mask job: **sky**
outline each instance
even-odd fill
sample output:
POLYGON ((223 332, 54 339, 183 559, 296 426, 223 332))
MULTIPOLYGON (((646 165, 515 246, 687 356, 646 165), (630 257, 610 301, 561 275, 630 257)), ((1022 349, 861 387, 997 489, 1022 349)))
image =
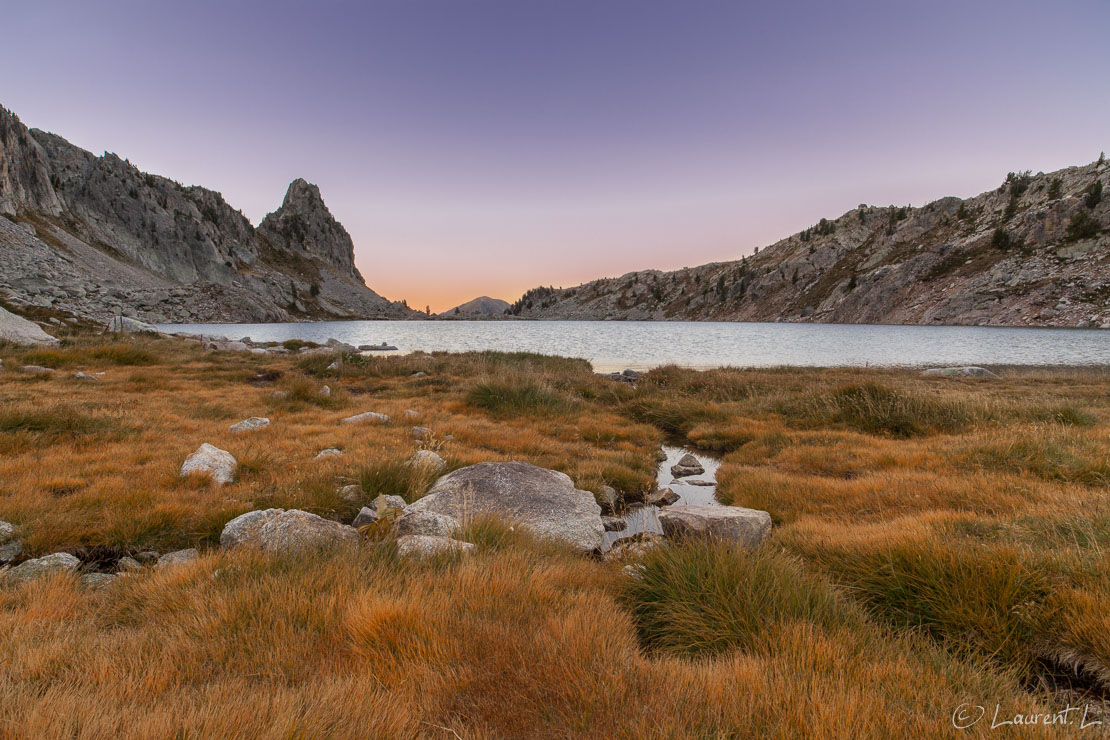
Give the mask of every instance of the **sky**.
POLYGON ((357 264, 371 289, 436 312, 483 294, 512 301, 536 285, 565 286, 645 268, 670 269, 735 258, 860 204, 921 204, 948 195, 971 196, 997 186, 1011 170, 1047 171, 1092 161, 1110 145, 1110 1, 936 0, 725 2, 710 0, 386 0, 355 2, 88 0, 0 0, 3 29, 0 100, 30 126, 52 131, 95 153, 115 152, 144 170, 218 190, 255 223, 280 204, 289 182, 300 176, 319 185, 327 205, 353 236, 357 264))

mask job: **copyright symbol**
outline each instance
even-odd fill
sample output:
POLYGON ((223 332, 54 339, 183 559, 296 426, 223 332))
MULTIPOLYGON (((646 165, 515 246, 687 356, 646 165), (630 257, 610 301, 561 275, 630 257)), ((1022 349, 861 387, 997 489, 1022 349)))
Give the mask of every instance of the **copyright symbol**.
POLYGON ((974 725, 982 719, 985 714, 985 707, 980 705, 972 705, 964 703, 958 706, 953 713, 952 718, 952 724, 957 729, 966 729, 974 725))

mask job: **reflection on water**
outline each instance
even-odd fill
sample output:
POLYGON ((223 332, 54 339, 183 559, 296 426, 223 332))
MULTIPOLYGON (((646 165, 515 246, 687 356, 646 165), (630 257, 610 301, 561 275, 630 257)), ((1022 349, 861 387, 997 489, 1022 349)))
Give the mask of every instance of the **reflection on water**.
MULTIPOLYGON (((682 448, 663 445, 662 449, 666 456, 657 469, 657 481, 659 488, 669 488, 680 497, 676 504, 701 505, 717 505, 716 494, 716 475, 720 461, 692 448, 682 448), (698 458, 705 471, 705 473, 676 480, 669 470, 688 452, 698 458), (711 484, 703 485, 689 483, 694 480, 711 484)), ((606 532, 607 546, 620 539, 644 532, 663 533, 656 514, 660 508, 653 506, 639 506, 631 509, 622 517, 627 524, 626 530, 618 532, 606 532)))
POLYGON ((456 321, 353 321, 279 324, 162 325, 162 330, 219 335, 237 339, 246 336, 258 341, 308 340, 323 343, 331 337, 353 345, 387 343, 398 346, 400 352, 493 350, 534 352, 589 359, 599 373, 627 368, 644 369, 671 363, 690 367, 803 365, 814 366, 1029 365, 1051 364, 1070 365, 1110 364, 1110 331, 1063 329, 689 322, 456 321))

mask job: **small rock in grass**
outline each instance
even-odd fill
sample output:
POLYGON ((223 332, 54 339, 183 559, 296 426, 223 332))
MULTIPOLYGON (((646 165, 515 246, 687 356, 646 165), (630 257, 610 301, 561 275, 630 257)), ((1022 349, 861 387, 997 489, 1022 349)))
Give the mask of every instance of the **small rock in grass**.
POLYGON ((407 503, 403 497, 398 495, 383 495, 378 496, 372 501, 371 505, 379 509, 406 509, 407 503))
POLYGON ((331 388, 327 385, 323 385, 320 391, 320 395, 324 397, 331 397, 331 388))
POLYGON ((141 563, 150 565, 155 563, 159 560, 160 556, 157 551, 149 550, 151 551, 143 551, 134 555, 134 558, 141 563))
POLYGON ((90 375, 80 371, 78 371, 73 377, 78 380, 93 381, 99 381, 99 378, 94 375, 90 375))
POLYGON ((159 558, 156 567, 161 568, 182 564, 194 561, 199 558, 199 552, 194 548, 189 548, 164 554, 159 558))
POLYGON ((474 549, 474 544, 443 537, 420 535, 406 535, 399 537, 396 541, 397 552, 402 557, 425 557, 448 553, 466 553, 474 549))
POLYGON ((4 580, 19 582, 25 581, 59 572, 73 572, 80 566, 81 561, 70 553, 59 552, 34 559, 28 560, 12 569, 3 575, 4 580))
POLYGON ((36 365, 25 365, 21 367, 21 371, 25 373, 31 374, 50 375, 56 372, 52 369, 36 365))
POLYGON ((347 424, 361 423, 365 422, 388 423, 392 420, 388 415, 375 412, 364 412, 364 413, 341 419, 340 423, 347 424))
POLYGON ((413 467, 428 469, 436 473, 440 473, 447 468, 446 462, 437 454, 429 450, 419 450, 409 459, 408 464, 413 467))
POLYGON ((406 409, 402 414, 402 418, 409 419, 414 419, 419 417, 420 415, 418 412, 412 409, 406 409))
POLYGON ((414 426, 412 430, 413 437, 417 439, 423 439, 432 434, 432 430, 430 428, 419 426, 414 426))
POLYGON ((379 514, 376 508, 370 507, 362 507, 352 522, 350 526, 357 528, 374 523, 379 520, 379 514))
POLYGON ((328 448, 320 451, 315 457, 315 459, 320 459, 335 456, 339 456, 343 454, 342 451, 336 448, 328 448))
POLYGON ((344 500, 351 503, 357 503, 364 499, 364 493, 360 485, 356 484, 353 484, 344 486, 338 490, 339 496, 344 500))
POLYGON ((255 430, 263 428, 270 424, 270 419, 263 417, 250 417, 229 427, 229 431, 237 433, 242 432, 255 430))
POLYGON ((12 562, 21 555, 23 551, 22 544, 17 540, 12 540, 0 545, 0 565, 12 562))
POLYGON ((116 580, 117 576, 111 573, 92 572, 81 575, 81 585, 86 588, 93 588, 91 589, 101 588, 109 585, 116 580))
POLYGON ((922 372, 922 376, 960 377, 981 378, 998 378, 997 374, 985 368, 973 366, 966 366, 964 367, 932 368, 922 372))
POLYGON ((237 468, 237 461, 231 454, 208 443, 204 443, 193 453, 188 456, 182 466, 180 473, 183 476, 194 474, 209 474, 215 482, 221 485, 232 482, 237 468))
POLYGON ((142 570, 143 566, 135 559, 129 556, 125 556, 117 562, 117 570, 122 573, 127 572, 136 572, 142 570))

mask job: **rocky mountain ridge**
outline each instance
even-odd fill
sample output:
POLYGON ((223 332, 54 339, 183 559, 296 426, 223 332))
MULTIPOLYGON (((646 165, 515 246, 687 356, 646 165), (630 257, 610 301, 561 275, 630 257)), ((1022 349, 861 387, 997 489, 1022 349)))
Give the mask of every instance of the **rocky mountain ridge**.
POLYGON ((354 264, 352 239, 327 208, 317 187, 299 179, 290 184, 282 205, 256 227, 217 192, 146 173, 110 152, 98 157, 51 133, 27 128, 12 111, 0 108, 0 297, 15 305, 49 306, 97 320, 122 314, 153 322, 289 321, 330 318, 408 318, 418 315, 401 302, 391 302, 368 289, 354 264))
POLYGON ((946 197, 920 207, 876 207, 863 204, 834 220, 826 220, 742 259, 671 271, 646 270, 566 288, 541 287, 529 290, 507 313, 521 318, 577 320, 676 320, 1093 327, 1110 325, 1110 193, 1102 195, 1110 180, 1110 164, 1103 155, 1094 163, 1050 173, 1011 173, 998 189, 967 199, 946 197))

